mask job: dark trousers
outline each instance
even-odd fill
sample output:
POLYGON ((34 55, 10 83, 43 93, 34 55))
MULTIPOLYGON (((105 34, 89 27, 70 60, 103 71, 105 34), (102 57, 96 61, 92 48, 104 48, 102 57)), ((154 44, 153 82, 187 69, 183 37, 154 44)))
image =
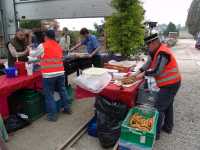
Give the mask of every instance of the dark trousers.
POLYGON ((92 63, 94 66, 95 67, 102 67, 102 63, 101 56, 99 55, 94 55, 92 58, 92 63))
POLYGON ((161 87, 156 100, 155 106, 157 109, 159 113, 158 123, 157 128, 157 134, 160 134, 162 127, 169 131, 171 131, 173 129, 174 123, 174 115, 173 108, 174 98, 176 95, 180 87, 181 83, 182 82, 179 82, 175 84, 169 86, 161 87))

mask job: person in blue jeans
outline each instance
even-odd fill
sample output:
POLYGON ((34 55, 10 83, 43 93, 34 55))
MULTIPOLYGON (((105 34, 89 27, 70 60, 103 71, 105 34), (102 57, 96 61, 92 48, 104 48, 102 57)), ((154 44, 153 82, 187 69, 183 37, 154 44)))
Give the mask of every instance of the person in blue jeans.
POLYGON ((65 78, 63 74, 62 76, 58 76, 53 78, 43 78, 43 85, 45 88, 43 90, 45 98, 46 107, 48 115, 47 117, 49 121, 57 121, 58 116, 57 115, 57 110, 56 103, 54 99, 54 93, 56 90, 59 94, 61 98, 62 103, 64 107, 63 109, 63 113, 67 114, 71 114, 71 110, 68 103, 68 97, 65 85, 65 78))
POLYGON ((62 49, 55 39, 55 32, 52 30, 47 30, 45 34, 45 42, 39 45, 37 49, 32 54, 31 52, 31 57, 40 57, 41 73, 42 71, 43 81, 43 87, 45 99, 47 113, 47 119, 50 121, 57 121, 58 117, 58 114, 55 100, 54 99, 54 92, 57 90, 61 98, 61 102, 63 105, 63 113, 71 114, 71 111, 70 106, 68 103, 68 97, 65 85, 65 80, 63 62, 62 60, 63 56, 62 49))

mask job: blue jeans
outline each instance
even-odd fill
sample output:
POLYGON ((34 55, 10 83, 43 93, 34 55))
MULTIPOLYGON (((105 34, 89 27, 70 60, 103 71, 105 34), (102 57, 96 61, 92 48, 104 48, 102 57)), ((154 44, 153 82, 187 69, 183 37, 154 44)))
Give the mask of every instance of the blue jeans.
POLYGON ((43 90, 45 98, 46 108, 46 110, 48 114, 48 116, 51 116, 57 113, 56 103, 54 99, 54 94, 55 90, 58 91, 59 94, 61 98, 61 102, 63 105, 64 109, 68 109, 69 107, 68 101, 68 97, 65 85, 65 79, 64 75, 60 76, 51 78, 43 78, 43 86, 44 86, 43 90))

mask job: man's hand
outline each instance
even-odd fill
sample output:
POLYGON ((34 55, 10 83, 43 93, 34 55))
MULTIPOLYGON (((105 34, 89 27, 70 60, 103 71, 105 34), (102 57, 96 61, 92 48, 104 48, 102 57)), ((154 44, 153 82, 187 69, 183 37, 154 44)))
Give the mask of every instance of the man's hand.
POLYGON ((140 80, 144 78, 145 74, 145 72, 143 72, 139 74, 136 76, 137 81, 138 80, 140 80))
POLYGON ((24 52, 23 51, 24 55, 28 55, 30 51, 31 50, 27 47, 25 51, 24 52))

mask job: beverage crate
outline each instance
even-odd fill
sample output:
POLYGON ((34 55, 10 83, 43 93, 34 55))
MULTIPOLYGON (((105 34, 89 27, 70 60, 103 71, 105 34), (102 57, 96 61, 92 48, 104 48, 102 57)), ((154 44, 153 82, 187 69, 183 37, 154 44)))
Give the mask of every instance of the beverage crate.
POLYGON ((121 132, 121 134, 120 139, 127 142, 135 144, 142 146, 149 147, 153 147, 155 141, 156 133, 157 124, 158 118, 158 113, 155 109, 151 108, 142 108, 136 107, 132 109, 131 109, 128 114, 122 125, 121 132), (153 124, 152 128, 149 132, 145 131, 142 131, 131 127, 129 121, 130 123, 130 117, 136 113, 137 113, 143 116, 147 119, 153 117, 153 124))

